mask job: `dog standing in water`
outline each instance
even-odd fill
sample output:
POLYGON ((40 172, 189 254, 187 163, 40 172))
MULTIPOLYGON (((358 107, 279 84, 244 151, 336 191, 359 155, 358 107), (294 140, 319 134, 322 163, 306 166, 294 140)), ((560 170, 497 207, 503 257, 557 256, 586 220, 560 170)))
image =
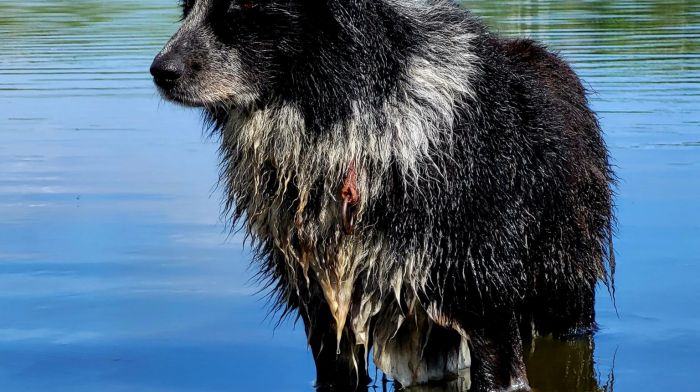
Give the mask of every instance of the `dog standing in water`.
POLYGON ((594 299, 597 282, 612 284, 612 173, 596 116, 590 111, 581 81, 563 60, 533 41, 503 39, 489 32, 474 16, 447 0, 185 0, 182 26, 156 58, 150 70, 163 97, 180 104, 202 108, 221 142, 222 170, 226 206, 234 222, 243 222, 254 243, 261 275, 274 291, 281 313, 301 316, 316 365, 318 389, 350 391, 366 386, 370 352, 376 366, 404 387, 470 376, 472 391, 530 391, 521 347, 535 335, 551 334, 563 339, 594 331, 594 299))

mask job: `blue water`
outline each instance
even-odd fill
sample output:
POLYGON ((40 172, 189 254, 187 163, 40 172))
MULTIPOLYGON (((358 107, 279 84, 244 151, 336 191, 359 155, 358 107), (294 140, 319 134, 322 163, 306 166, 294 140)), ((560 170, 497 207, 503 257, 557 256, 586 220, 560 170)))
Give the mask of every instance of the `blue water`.
MULTIPOLYGON (((314 371, 301 326, 286 322, 276 328, 249 267, 250 257, 239 235, 229 236, 220 217, 220 192, 215 188, 217 176, 216 144, 202 135, 199 113, 165 104, 155 93, 147 71, 152 57, 177 27, 176 1, 96 0, 4 0, 0 5, 0 270, 0 391, 132 392, 311 391, 314 371)), ((614 391, 699 391, 696 374, 700 367, 700 1, 482 1, 464 2, 496 29, 508 35, 525 35, 541 39, 569 59, 593 91, 592 102, 600 117, 620 180, 617 201, 617 314, 605 289, 598 297, 598 319, 602 327, 595 339, 595 365, 603 382, 614 374, 614 391)), ((540 387, 539 392, 555 392, 557 387, 540 387)))

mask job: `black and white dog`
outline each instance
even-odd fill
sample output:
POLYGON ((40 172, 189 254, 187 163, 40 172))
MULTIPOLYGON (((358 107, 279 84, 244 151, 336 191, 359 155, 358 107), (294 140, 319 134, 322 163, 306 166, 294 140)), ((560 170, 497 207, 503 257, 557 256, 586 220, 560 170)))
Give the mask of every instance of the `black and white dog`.
POLYGON ((227 211, 252 235, 263 276, 274 290, 282 314, 300 314, 316 364, 318 388, 341 390, 362 388, 368 380, 367 361, 371 352, 376 366, 405 386, 469 376, 474 391, 529 391, 522 348, 537 333, 566 338, 594 331, 594 295, 598 281, 611 284, 614 263, 612 259, 612 174, 596 116, 590 111, 581 81, 564 61, 533 41, 498 38, 467 12, 448 0, 186 0, 182 26, 156 58, 150 70, 163 97, 179 103, 203 108, 220 138, 227 211))

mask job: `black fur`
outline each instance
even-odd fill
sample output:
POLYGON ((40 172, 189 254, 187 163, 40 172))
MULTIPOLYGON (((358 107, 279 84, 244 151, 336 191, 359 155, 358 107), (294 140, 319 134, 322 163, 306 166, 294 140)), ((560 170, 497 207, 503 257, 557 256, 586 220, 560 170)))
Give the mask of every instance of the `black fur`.
MULTIPOLYGON (((363 297, 385 306, 369 320, 369 340, 376 339, 379 326, 390 317, 384 309, 411 314, 413 305, 426 311, 437 302, 439 325, 447 335, 441 341, 459 340, 456 331, 466 331, 470 339, 472 391, 527 389, 522 347, 535 334, 551 334, 561 339, 595 330, 594 298, 597 282, 611 283, 614 266, 612 254, 612 173, 596 116, 590 111, 582 82, 562 59, 534 41, 503 39, 489 32, 477 19, 453 4, 440 1, 405 0, 415 4, 410 12, 387 0, 200 0, 185 3, 185 18, 198 7, 204 14, 196 24, 182 29, 154 62, 154 74, 164 96, 185 104, 204 107, 216 129, 222 131, 223 181, 227 186, 227 204, 235 218, 251 219, 251 205, 275 208, 276 222, 289 228, 289 249, 301 255, 323 244, 324 250, 340 248, 343 241, 370 242, 381 239, 393 256, 412 250, 423 255, 418 267, 427 271, 425 285, 416 283, 418 306, 399 300, 392 306, 383 289, 391 283, 378 281, 392 274, 376 274, 372 268, 361 268, 354 278, 350 313, 354 315, 363 297), (338 239, 319 228, 335 214, 327 211, 325 183, 339 184, 344 180, 333 173, 303 181, 295 172, 281 194, 282 205, 272 204, 284 177, 273 155, 255 170, 263 180, 255 191, 240 182, 237 172, 245 168, 237 135, 228 134, 232 115, 245 116, 284 105, 296 108, 304 119, 303 154, 331 154, 318 148, 336 125, 352 122, 356 101, 372 111, 373 127, 367 134, 384 134, 393 120, 381 110, 398 91, 418 102, 427 99, 410 89, 412 59, 429 55, 436 36, 473 34, 468 47, 474 63, 463 64, 471 91, 455 98, 449 139, 440 133, 432 142, 429 155, 414 157, 421 175, 409 182, 399 156, 389 162, 387 171, 365 164, 357 174, 364 179, 380 179, 370 198, 365 196, 360 219, 350 239, 338 239), (173 64, 181 71, 176 81, 164 79, 162 68, 173 64), (214 88, 212 75, 222 74, 235 65, 235 75, 226 75, 214 88), (311 189, 306 205, 299 205, 302 189, 311 189)), ((345 326, 340 343, 336 341, 336 323, 318 279, 286 256, 270 229, 250 224, 263 277, 269 281, 284 313, 300 312, 316 362, 319 385, 345 389, 368 380, 365 355, 352 328, 345 326)), ((380 260, 384 272, 402 269, 402 259, 380 260)))

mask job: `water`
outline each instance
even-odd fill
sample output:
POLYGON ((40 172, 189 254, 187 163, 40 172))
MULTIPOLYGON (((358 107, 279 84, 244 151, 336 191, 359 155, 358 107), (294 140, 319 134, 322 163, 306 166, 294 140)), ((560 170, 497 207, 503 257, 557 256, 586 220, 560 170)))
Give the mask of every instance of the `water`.
MULTIPOLYGON (((156 95, 147 72, 152 57, 176 28, 176 1, 5 0, 0 5, 0 279, 0 388, 4 391, 127 391, 131 392, 310 391, 314 372, 301 327, 288 322, 275 329, 247 268, 250 257, 238 236, 228 237, 219 218, 216 145, 201 136, 198 113, 163 103, 156 95)), ((604 290, 599 297, 598 318, 602 328, 595 338, 595 375, 590 371, 591 347, 584 342, 565 345, 546 340, 537 341, 528 362, 531 380, 538 392, 595 390, 594 377, 618 392, 665 390, 698 391, 696 374, 700 366, 700 128, 700 1, 482 1, 465 1, 493 27, 508 35, 527 35, 544 41, 570 60, 589 85, 621 180, 617 197, 618 235, 617 314, 604 290)))

